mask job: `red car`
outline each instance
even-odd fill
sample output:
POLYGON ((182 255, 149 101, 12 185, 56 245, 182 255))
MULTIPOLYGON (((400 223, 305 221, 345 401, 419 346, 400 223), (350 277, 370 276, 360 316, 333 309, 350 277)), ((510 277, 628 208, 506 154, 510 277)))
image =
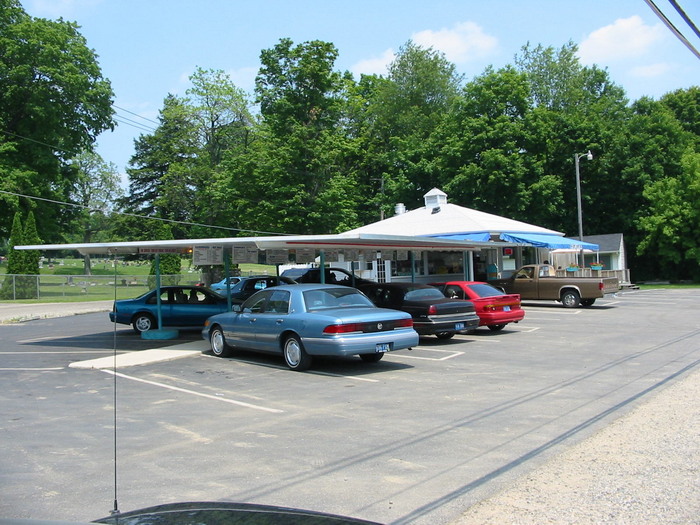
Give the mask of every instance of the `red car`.
POLYGON ((441 283, 431 283, 431 285, 441 290, 445 296, 469 300, 473 303, 480 320, 479 326, 486 326, 493 331, 500 331, 509 323, 513 322, 517 323, 524 318, 525 313, 521 306, 521 299, 519 294, 505 294, 500 290, 484 282, 460 281, 452 281, 441 283))

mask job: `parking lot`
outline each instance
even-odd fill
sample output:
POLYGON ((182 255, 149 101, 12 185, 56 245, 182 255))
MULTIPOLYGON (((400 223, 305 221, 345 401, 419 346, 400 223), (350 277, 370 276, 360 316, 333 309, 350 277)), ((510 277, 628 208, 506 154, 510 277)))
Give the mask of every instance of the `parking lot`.
POLYGON ((526 303, 526 320, 497 334, 484 329, 446 341, 423 337, 418 348, 386 355, 378 364, 367 364, 358 359, 317 359, 310 372, 290 372, 279 357, 243 353, 229 359, 211 357, 198 333, 184 333, 179 341, 145 341, 124 326, 113 328, 105 312, 0 326, 0 426, 3 451, 0 461, 0 517, 92 520, 109 514, 116 496, 122 511, 168 502, 210 500, 262 503, 323 511, 388 523, 446 524, 457 518, 467 507, 493 494, 558 453, 592 435, 658 391, 695 370, 700 357, 699 297, 695 290, 628 291, 589 308, 565 309, 554 303, 526 303), (141 364, 121 366, 126 356, 146 357, 141 364), (114 457, 116 399, 116 469, 114 457))

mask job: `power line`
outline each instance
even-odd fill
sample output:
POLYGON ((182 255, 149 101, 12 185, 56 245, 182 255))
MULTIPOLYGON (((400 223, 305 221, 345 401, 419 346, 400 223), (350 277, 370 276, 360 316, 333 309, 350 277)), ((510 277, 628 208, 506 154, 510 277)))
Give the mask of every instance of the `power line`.
POLYGON ((647 4, 667 27, 671 30, 682 43, 698 58, 700 58, 700 53, 683 35, 675 26, 664 14, 656 5, 653 0, 644 0, 647 4))
POLYGON ((118 122, 135 128, 144 131, 152 133, 156 129, 139 123, 133 120, 123 116, 119 115, 113 115, 113 119, 118 122))
POLYGON ((700 37, 700 31, 698 28, 679 5, 676 0, 669 0, 669 1, 683 19, 691 28, 698 37, 700 37))
MULTIPOLYGON (((285 233, 260 231, 226 227, 193 222, 183 221, 143 215, 119 211, 111 212, 120 215, 138 218, 157 220, 163 222, 191 226, 197 226, 246 233, 272 235, 293 235, 285 233)), ((98 211, 102 212, 103 210, 85 205, 55 200, 46 198, 27 195, 14 192, 0 190, 0 193, 3 194, 37 200, 55 204, 85 209, 89 211, 98 211)))
POLYGON ((143 116, 131 111, 116 105, 117 104, 113 104, 113 107, 117 109, 125 112, 138 117, 142 119, 157 125, 160 125, 160 122, 154 120, 143 116))

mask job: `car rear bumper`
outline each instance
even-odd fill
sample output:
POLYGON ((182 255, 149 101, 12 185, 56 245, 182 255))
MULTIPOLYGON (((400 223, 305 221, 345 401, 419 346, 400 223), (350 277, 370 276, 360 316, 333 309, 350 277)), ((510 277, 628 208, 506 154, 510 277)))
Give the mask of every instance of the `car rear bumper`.
POLYGON ((499 325, 522 321, 525 315, 524 310, 518 310, 520 311, 502 312, 485 312, 479 314, 480 321, 478 326, 499 325))
POLYGON ((451 316, 447 318, 444 316, 437 320, 433 318, 423 319, 414 319, 414 329, 421 335, 433 335, 437 333, 454 332, 461 332, 473 330, 479 326, 480 321, 478 316, 475 314, 463 314, 460 316, 451 316), (463 328, 459 328, 459 324, 464 324, 463 328))
POLYGON ((306 352, 310 355, 347 356, 372 353, 376 353, 379 344, 389 343, 391 352, 416 346, 420 343, 418 333, 412 329, 403 329, 384 332, 350 334, 313 338, 303 338, 303 342, 306 352))

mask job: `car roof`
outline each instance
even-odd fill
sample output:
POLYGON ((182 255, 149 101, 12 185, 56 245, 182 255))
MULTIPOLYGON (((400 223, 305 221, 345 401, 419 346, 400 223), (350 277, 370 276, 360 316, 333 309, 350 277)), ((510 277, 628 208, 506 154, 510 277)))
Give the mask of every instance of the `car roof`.
POLYGON ((298 284, 289 284, 277 286, 270 289, 279 290, 295 290, 306 291, 311 290, 334 289, 349 290, 353 290, 357 291, 357 289, 350 287, 339 285, 326 284, 312 283, 300 283, 298 284))
POLYGON ((387 282, 383 283, 365 283, 360 286, 377 286, 399 288, 409 288, 407 287, 416 288, 435 288, 428 284, 423 283, 401 282, 387 282))

